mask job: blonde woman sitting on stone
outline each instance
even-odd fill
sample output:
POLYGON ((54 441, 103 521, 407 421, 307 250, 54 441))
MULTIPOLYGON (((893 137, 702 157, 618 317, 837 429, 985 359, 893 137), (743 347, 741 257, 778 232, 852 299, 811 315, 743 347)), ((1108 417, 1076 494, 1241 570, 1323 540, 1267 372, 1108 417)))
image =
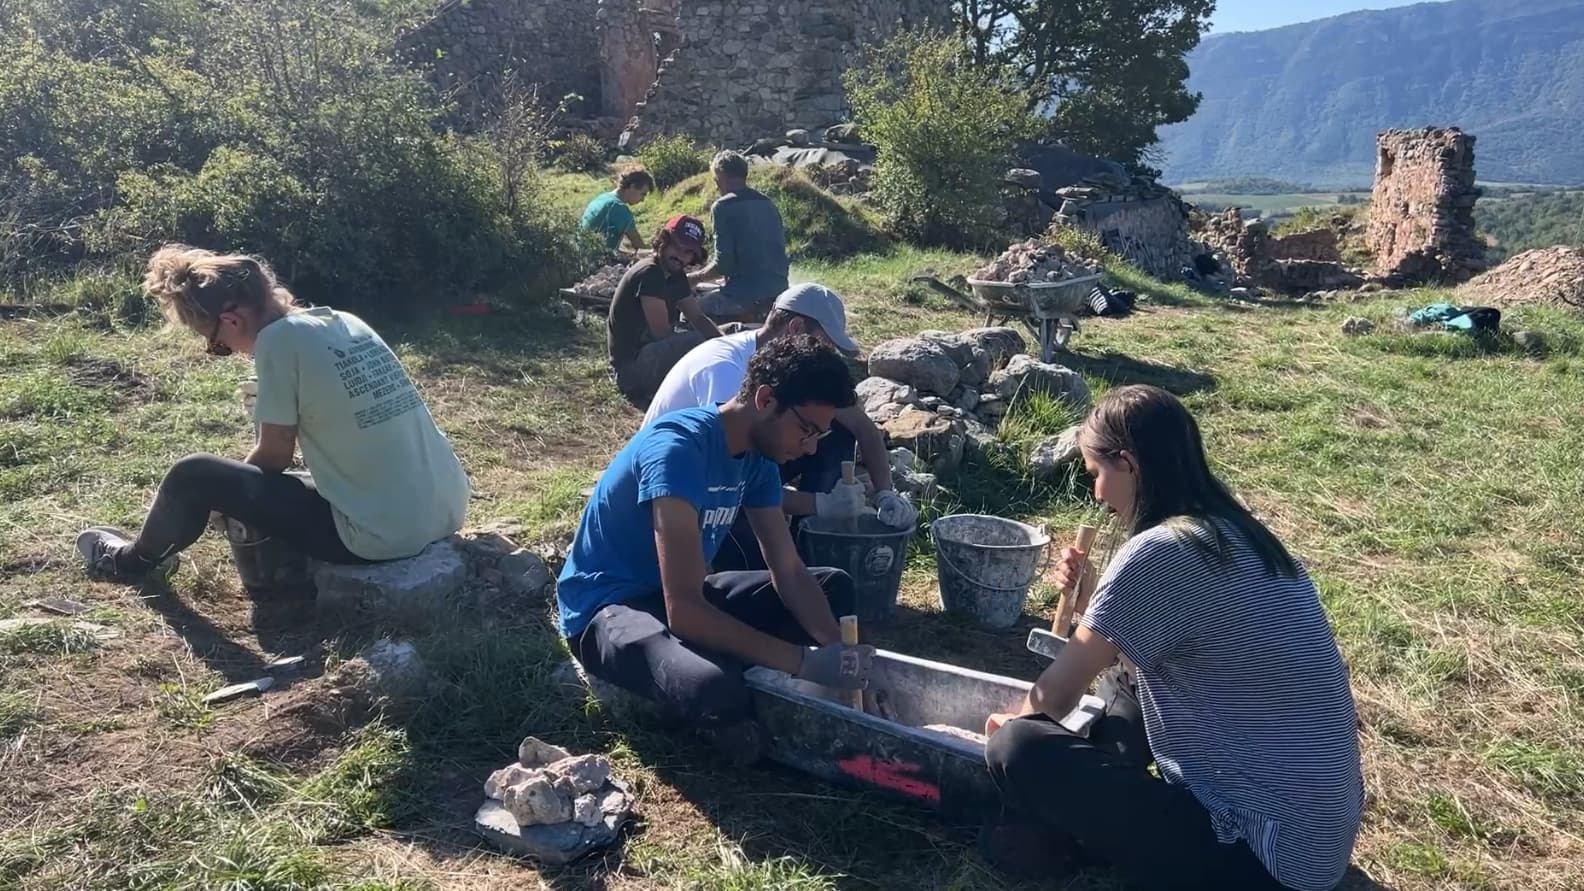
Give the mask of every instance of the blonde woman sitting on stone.
POLYGON ((257 377, 257 442, 242 462, 204 453, 179 459, 163 479, 150 512, 136 538, 110 527, 90 527, 76 541, 91 576, 133 582, 174 569, 177 554, 199 538, 212 511, 219 512, 320 561, 361 563, 409 557, 461 527, 469 495, 468 480, 447 438, 442 434, 400 362, 377 333, 356 316, 324 307, 302 309, 261 259, 168 244, 150 258, 144 285, 168 319, 207 339, 209 355, 252 355, 257 377), (287 473, 299 442, 311 479, 287 473))

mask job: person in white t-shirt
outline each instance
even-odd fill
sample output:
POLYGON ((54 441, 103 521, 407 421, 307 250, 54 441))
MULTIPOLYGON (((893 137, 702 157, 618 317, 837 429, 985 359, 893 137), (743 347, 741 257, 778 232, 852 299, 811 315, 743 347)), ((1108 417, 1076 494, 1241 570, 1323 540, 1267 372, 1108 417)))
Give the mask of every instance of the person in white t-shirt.
MULTIPOLYGON (((734 397, 747 373, 748 363, 756 350, 783 337, 809 333, 850 355, 859 351, 847 331, 845 310, 839 294, 819 284, 795 284, 778 296, 763 327, 714 339, 692 349, 669 372, 654 395, 643 423, 646 427, 671 410, 721 404, 734 397)), ((837 412, 835 423, 814 454, 782 465, 782 479, 788 484, 782 507, 793 519, 811 516, 838 519, 857 517, 871 502, 880 521, 897 528, 906 528, 914 524, 918 513, 910 502, 894 490, 884 436, 859 404, 837 412), (861 483, 847 484, 841 481, 841 462, 853 459, 855 442, 875 492, 869 497, 861 483)), ((763 561, 749 529, 735 530, 717 557, 716 568, 760 569, 763 561)))
POLYGON ((462 527, 470 486, 458 458, 400 362, 377 333, 354 315, 324 307, 302 309, 262 260, 244 255, 225 255, 182 245, 167 245, 150 258, 144 285, 170 321, 206 338, 210 355, 250 354, 258 377, 254 413, 258 426, 257 442, 242 462, 204 453, 177 460, 163 479, 142 529, 135 538, 109 526, 93 526, 79 534, 76 546, 93 576, 131 582, 174 569, 176 555, 197 540, 213 512, 229 517, 312 558, 335 563, 364 563, 409 557, 462 527), (311 477, 285 473, 299 446, 311 477))

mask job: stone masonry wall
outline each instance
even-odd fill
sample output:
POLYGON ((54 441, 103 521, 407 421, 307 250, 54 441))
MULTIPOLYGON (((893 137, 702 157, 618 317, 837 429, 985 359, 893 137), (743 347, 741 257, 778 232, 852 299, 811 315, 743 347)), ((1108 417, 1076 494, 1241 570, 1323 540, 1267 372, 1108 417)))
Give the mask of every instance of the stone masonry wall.
POLYGON ((1187 214, 1180 199, 1169 193, 1157 196, 1112 195, 1079 203, 1068 197, 1056 219, 1059 223, 1094 233, 1106 247, 1157 278, 1173 282, 1182 278, 1182 269, 1192 263, 1194 248, 1188 237, 1187 214))
POLYGON ((683 133, 712 144, 741 147, 765 136, 776 136, 794 128, 818 128, 847 118, 840 75, 857 60, 861 46, 887 38, 902 23, 911 25, 946 20, 950 5, 944 0, 872 0, 860 3, 820 0, 682 0, 679 21, 681 46, 662 63, 657 79, 635 111, 624 139, 629 150, 659 135, 683 133))
POLYGON ((1375 273, 1396 285, 1433 282, 1460 283, 1485 268, 1484 249, 1475 232, 1473 211, 1481 191, 1475 186, 1474 137, 1455 128, 1428 128, 1420 130, 1390 130, 1377 135, 1378 162, 1369 215, 1368 242, 1376 262, 1375 273))
POLYGON ((400 47, 407 59, 429 68, 439 89, 455 94, 464 117, 477 113, 498 96, 498 79, 505 70, 516 70, 523 82, 538 84, 541 98, 553 105, 572 92, 586 98, 579 113, 597 115, 602 93, 602 63, 596 25, 599 0, 499 0, 464 2, 452 0, 438 7, 430 19, 401 38, 400 47))

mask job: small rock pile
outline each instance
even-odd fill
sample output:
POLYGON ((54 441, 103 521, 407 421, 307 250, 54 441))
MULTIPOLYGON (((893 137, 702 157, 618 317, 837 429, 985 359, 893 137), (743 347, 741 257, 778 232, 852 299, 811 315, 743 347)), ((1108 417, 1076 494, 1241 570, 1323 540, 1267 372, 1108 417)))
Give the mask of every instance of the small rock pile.
POLYGON ((630 817, 634 800, 623 784, 613 778, 610 760, 604 755, 573 756, 566 750, 529 736, 520 744, 518 760, 491 774, 484 784, 486 800, 474 818, 482 835, 509 851, 530 855, 548 864, 567 863, 595 849, 606 847, 618 838, 621 825, 630 817))
POLYGON ((966 454, 982 454, 996 443, 995 431, 1014 400, 1024 393, 1039 391, 1064 399, 1081 411, 1088 407, 1091 395, 1081 375, 1062 366, 1037 361, 1024 353, 1027 345, 1020 333, 1008 327, 985 327, 954 333, 930 331, 877 344, 869 353, 869 377, 857 384, 857 395, 866 412, 884 432, 893 451, 893 471, 899 490, 928 497, 940 475, 953 474, 966 454))
POLYGON ((627 262, 610 262, 583 280, 571 286, 572 290, 582 295, 599 297, 607 299, 613 298, 616 289, 631 263, 627 262))
POLYGON ((1556 246, 1520 253, 1494 269, 1475 277, 1456 291, 1459 304, 1501 306, 1548 305, 1584 311, 1584 249, 1565 246, 1556 246))
POLYGON ((1068 256, 1060 245, 1042 242, 1037 238, 1012 245, 995 260, 975 272, 973 278, 980 281, 1008 282, 1013 284, 1032 283, 1054 283, 1102 272, 1103 268, 1099 263, 1068 256))

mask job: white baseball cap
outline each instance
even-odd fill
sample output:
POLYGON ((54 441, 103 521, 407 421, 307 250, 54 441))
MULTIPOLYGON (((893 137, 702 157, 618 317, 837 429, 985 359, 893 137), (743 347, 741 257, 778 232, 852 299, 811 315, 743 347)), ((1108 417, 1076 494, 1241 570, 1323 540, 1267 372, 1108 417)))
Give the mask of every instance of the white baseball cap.
POLYGON ((813 283, 794 284, 778 296, 774 303, 774 307, 809 318, 817 322, 836 347, 843 352, 854 354, 860 351, 857 343, 851 339, 847 331, 845 309, 840 296, 825 286, 813 283))

